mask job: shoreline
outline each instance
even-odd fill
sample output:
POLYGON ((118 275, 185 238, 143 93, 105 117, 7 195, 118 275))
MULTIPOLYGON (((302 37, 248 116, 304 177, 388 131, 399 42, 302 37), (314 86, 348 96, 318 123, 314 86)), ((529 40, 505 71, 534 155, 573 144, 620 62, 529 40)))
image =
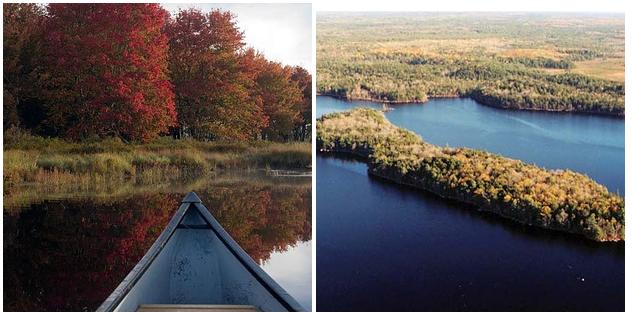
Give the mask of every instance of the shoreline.
MULTIPOLYGON (((307 167, 293 167, 289 166, 275 167, 262 166, 255 163, 247 163, 239 164, 239 160, 236 164, 212 164, 182 165, 170 165, 164 166, 160 165, 148 167, 132 166, 132 168, 120 171, 98 172, 74 172, 69 170, 49 169, 38 168, 28 173, 20 173, 17 179, 12 173, 4 177, 5 194, 16 188, 43 184, 53 188, 67 186, 80 185, 84 186, 117 183, 132 183, 138 185, 149 185, 162 183, 185 182, 200 179, 210 175, 220 175, 233 172, 254 173, 263 172, 267 173, 277 171, 302 173, 307 172, 307 167)), ((306 177, 298 175, 269 175, 273 177, 306 177)))
MULTIPOLYGON (((467 213, 475 214, 477 215, 482 214, 482 218, 489 218, 502 225, 518 231, 557 236, 563 236, 562 239, 571 240, 581 244, 599 247, 610 246, 621 246, 625 245, 625 241, 596 241, 588 238, 580 234, 573 233, 541 227, 537 225, 527 225, 511 218, 500 217, 497 213, 481 209, 478 205, 446 197, 422 188, 403 183, 397 183, 390 178, 386 178, 382 176, 370 173, 369 167, 367 173, 370 179, 376 180, 382 184, 388 184, 399 190, 406 192, 419 192, 426 196, 445 201, 451 206, 459 206, 455 209, 463 210, 467 213)), ((358 155, 345 152, 318 152, 318 156, 324 158, 347 161, 352 160, 367 164, 365 160, 358 155)))
POLYGON ((364 101, 392 105, 417 104, 425 104, 431 100, 442 99, 470 99, 481 105, 496 109, 510 111, 545 112, 543 113, 562 114, 584 115, 604 117, 623 120, 625 119, 625 114, 623 113, 592 112, 588 111, 566 110, 554 110, 530 108, 516 108, 505 106, 501 106, 485 102, 470 95, 460 96, 461 95, 449 96, 430 96, 425 100, 395 101, 381 99, 369 97, 368 98, 356 97, 347 97, 339 95, 335 93, 323 93, 317 92, 316 96, 330 97, 347 102, 356 101, 364 101))
POLYGON ((578 232, 571 232, 562 227, 556 228, 543 226, 537 223, 527 222, 509 215, 503 213, 503 210, 495 210, 480 202, 470 200, 465 195, 459 196, 445 193, 441 188, 436 189, 410 182, 402 178, 395 175, 390 175, 389 172, 379 170, 371 167, 368 158, 359 153, 356 153, 346 149, 334 149, 325 151, 320 149, 319 153, 324 154, 328 154, 349 156, 357 158, 364 162, 368 167, 367 171, 368 175, 376 177, 388 182, 421 191, 428 192, 442 199, 470 206, 481 212, 489 213, 515 223, 531 227, 537 227, 541 229, 557 232, 562 232, 571 235, 577 236, 594 241, 618 243, 624 243, 624 239, 612 240, 597 240, 588 237, 582 233, 578 232))
POLYGON ((192 190, 208 188, 217 184, 251 184, 259 186, 294 187, 311 188, 311 179, 305 177, 297 178, 292 178, 268 175, 265 169, 252 170, 246 169, 227 169, 208 173, 197 178, 174 179, 157 182, 142 182, 131 180, 121 181, 113 180, 71 184, 70 183, 58 185, 45 182, 39 182, 23 183, 6 188, 4 192, 4 214, 15 214, 19 212, 30 204, 50 200, 69 198, 92 198, 115 199, 126 196, 151 192, 179 192, 184 194, 192 190))
POLYGON ((243 143, 211 142, 165 138, 147 143, 124 143, 115 139, 104 139, 99 141, 79 143, 27 135, 7 137, 5 132, 5 144, 3 148, 4 170, 3 180, 5 191, 19 185, 31 183, 46 183, 52 186, 57 185, 86 184, 118 182, 155 183, 193 179, 228 170, 306 170, 311 163, 312 148, 310 142, 277 143, 273 142, 247 142, 243 143))
POLYGON ((425 143, 417 135, 390 124, 380 112, 369 109, 357 109, 352 111, 330 114, 318 120, 317 149, 318 153, 332 153, 353 155, 364 160, 368 167, 368 174, 402 185, 430 192, 441 197, 467 204, 520 224, 580 235, 595 241, 624 241, 624 199, 610 192, 603 186, 584 175, 570 171, 548 170, 516 160, 477 150, 462 148, 441 148, 425 143), (365 125, 366 129, 354 129, 354 125, 365 125))

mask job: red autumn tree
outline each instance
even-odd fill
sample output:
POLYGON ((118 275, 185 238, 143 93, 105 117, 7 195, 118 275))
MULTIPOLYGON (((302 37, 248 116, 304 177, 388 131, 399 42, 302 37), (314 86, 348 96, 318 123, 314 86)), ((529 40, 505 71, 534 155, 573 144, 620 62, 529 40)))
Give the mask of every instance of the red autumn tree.
POLYGON ((194 9, 190 9, 179 12, 173 21, 168 25, 167 30, 170 40, 169 69, 176 96, 176 105, 179 116, 179 134, 190 135, 198 139, 245 140, 255 138, 263 127, 267 126, 267 121, 258 98, 254 98, 249 90, 253 85, 253 73, 248 70, 249 66, 244 64, 241 54, 244 46, 243 33, 238 29, 232 13, 214 10, 206 14, 194 9))
POLYGON ((49 79, 47 98, 49 105, 48 125, 63 136, 76 139, 98 136, 116 136, 130 140, 146 140, 156 137, 175 123, 176 117, 172 90, 167 75, 167 36, 162 32, 168 13, 157 4, 49 4, 49 21, 47 25, 46 49, 49 79))
POLYGON ((39 103, 36 98, 38 91, 41 63, 40 59, 45 12, 44 7, 38 4, 26 3, 4 3, 3 8, 3 119, 5 129, 12 126, 33 127, 32 123, 28 123, 40 114, 39 103), (38 112, 31 111, 34 106, 38 112), (25 116, 31 120, 24 121, 25 116))

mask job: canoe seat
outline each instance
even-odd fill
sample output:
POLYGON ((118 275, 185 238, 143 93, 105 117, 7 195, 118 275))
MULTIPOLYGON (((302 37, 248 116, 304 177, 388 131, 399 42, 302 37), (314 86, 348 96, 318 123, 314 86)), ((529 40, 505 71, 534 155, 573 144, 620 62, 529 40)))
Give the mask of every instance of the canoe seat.
POLYGON ((218 305, 200 304, 143 304, 136 310, 139 312, 256 312, 258 311, 256 307, 251 305, 230 305, 222 304, 218 305))

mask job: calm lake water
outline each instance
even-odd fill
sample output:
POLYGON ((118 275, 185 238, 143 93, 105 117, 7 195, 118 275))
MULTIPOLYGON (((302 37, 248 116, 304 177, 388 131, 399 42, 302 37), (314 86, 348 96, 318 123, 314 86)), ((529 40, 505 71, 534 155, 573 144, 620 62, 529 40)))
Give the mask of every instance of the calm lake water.
POLYGON ((4 309, 10 311, 94 311, 137 263, 168 223, 186 192, 194 190, 228 232, 255 261, 307 309, 311 309, 312 250, 311 245, 311 178, 274 178, 254 173, 242 175, 215 177, 175 186, 156 186, 150 187, 124 186, 119 190, 80 192, 31 192, 27 189, 19 189, 5 195, 4 222, 4 309))
MULTIPOLYGON (((461 204, 443 200, 433 195, 367 176, 367 165, 352 159, 319 155, 317 159, 317 310, 324 311, 474 310, 478 311, 533 310, 624 311, 625 285, 624 244, 599 244, 574 236, 516 225, 500 218, 476 212, 461 204)), ((415 131, 434 144, 480 148, 552 168, 569 168, 583 172, 613 190, 624 190, 624 124, 622 120, 577 115, 506 111, 485 107, 466 99, 442 99, 419 105, 398 105, 386 115, 395 124, 415 131)), ((380 106, 367 102, 345 102, 326 97, 318 97, 317 114, 350 109, 355 106, 380 106)))

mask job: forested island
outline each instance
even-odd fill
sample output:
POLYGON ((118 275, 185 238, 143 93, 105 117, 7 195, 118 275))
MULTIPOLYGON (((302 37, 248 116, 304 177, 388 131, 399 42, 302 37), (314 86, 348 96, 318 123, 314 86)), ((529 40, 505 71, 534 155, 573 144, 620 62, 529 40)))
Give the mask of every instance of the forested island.
POLYGON ((483 151, 465 148, 438 147, 427 143, 413 132, 393 126, 380 111, 364 108, 350 111, 325 115, 317 120, 317 149, 323 153, 344 153, 358 156, 367 161, 369 174, 401 184, 425 190, 442 197, 469 204, 478 209, 496 214, 523 224, 582 235, 595 241, 623 241, 625 233, 624 199, 619 195, 609 192, 606 187, 597 183, 585 175, 568 170, 550 170, 483 151))
POLYGON ((172 15, 159 4, 3 4, 3 64, 4 186, 35 182, 58 184, 128 180, 157 181, 200 176, 216 168, 306 168, 311 163, 311 132, 312 76, 305 68, 273 62, 247 44, 232 12, 215 9, 209 12, 192 9, 182 10, 172 15))
POLYGON ((429 98, 446 97, 469 97, 482 104, 505 109, 575 112, 623 117, 625 113, 624 97, 624 15, 612 14, 596 15, 540 13, 508 13, 502 14, 480 13, 326 13, 319 15, 317 22, 317 53, 318 93, 350 100, 368 100, 391 103, 424 102, 429 98))

